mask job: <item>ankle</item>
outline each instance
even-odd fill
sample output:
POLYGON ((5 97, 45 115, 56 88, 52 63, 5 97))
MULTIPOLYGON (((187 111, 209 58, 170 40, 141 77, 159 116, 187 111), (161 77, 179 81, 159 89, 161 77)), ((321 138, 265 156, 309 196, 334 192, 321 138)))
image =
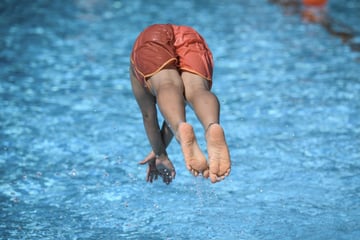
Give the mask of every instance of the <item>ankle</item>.
POLYGON ((208 124, 207 128, 205 130, 205 134, 206 134, 211 126, 215 125, 219 125, 219 123, 217 122, 213 122, 209 124, 208 124))
POLYGON ((176 128, 175 135, 176 140, 179 142, 181 141, 181 135, 180 137, 181 130, 184 124, 188 124, 186 122, 182 121, 181 121, 177 124, 176 128))

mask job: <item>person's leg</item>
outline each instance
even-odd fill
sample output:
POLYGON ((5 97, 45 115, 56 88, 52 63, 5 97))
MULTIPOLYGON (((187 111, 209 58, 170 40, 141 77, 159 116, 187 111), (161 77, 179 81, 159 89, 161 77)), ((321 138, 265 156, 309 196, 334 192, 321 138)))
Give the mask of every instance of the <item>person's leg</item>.
POLYGON ((219 116, 220 106, 217 98, 209 89, 209 85, 208 80, 189 72, 183 72, 182 77, 185 89, 185 98, 194 110, 195 113, 202 124, 206 132, 206 136, 209 165, 209 175, 212 182, 214 183, 222 180, 230 174, 231 164, 230 156, 223 129, 219 123, 219 116))
POLYGON ((175 135, 181 146, 187 168, 192 174, 196 176, 201 172, 206 178, 208 174, 207 171, 208 167, 205 156, 204 156, 197 143, 195 135, 192 126, 186 122, 184 92, 184 86, 181 77, 176 69, 163 69, 148 79, 148 84, 150 87, 152 92, 156 97, 160 111, 175 135))
POLYGON ((186 100, 193 109, 196 115, 205 129, 209 126, 209 124, 215 123, 219 123, 219 118, 220 106, 219 102, 217 98, 209 89, 209 81, 195 74, 188 72, 182 72, 182 78, 184 83, 185 91, 185 96, 186 100))
POLYGON ((186 121, 185 105, 184 94, 183 96, 184 88, 183 83, 181 78, 179 74, 176 69, 168 68, 162 70, 155 74, 147 80, 148 85, 152 93, 156 98, 159 109, 167 123, 170 127, 174 134, 177 132, 179 123, 186 121))

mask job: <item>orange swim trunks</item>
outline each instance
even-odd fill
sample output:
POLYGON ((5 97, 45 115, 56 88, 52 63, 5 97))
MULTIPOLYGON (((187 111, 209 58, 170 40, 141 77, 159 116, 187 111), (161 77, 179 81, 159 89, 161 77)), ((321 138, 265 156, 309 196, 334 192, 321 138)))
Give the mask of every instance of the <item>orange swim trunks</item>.
POLYGON ((141 33, 136 40, 131 55, 131 62, 134 73, 136 77, 144 86, 147 79, 166 67, 173 64, 178 70, 180 74, 184 71, 190 72, 198 75, 210 81, 210 88, 212 83, 213 63, 213 59, 212 54, 205 41, 200 34, 190 27, 186 26, 180 26, 169 24, 156 24, 148 27, 141 33))

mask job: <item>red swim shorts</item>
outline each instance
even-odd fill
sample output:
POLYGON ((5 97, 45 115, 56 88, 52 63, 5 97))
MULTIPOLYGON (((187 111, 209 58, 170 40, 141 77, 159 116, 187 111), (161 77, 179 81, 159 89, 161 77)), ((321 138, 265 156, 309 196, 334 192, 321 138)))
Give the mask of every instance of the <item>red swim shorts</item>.
POLYGON ((166 67, 172 64, 177 68, 180 74, 184 71, 190 72, 198 75, 210 81, 210 88, 212 83, 213 63, 213 59, 212 54, 205 41, 200 34, 190 27, 184 26, 178 26, 170 24, 156 24, 148 27, 141 33, 136 40, 131 55, 131 62, 134 73, 136 77, 144 86, 147 79, 166 67))

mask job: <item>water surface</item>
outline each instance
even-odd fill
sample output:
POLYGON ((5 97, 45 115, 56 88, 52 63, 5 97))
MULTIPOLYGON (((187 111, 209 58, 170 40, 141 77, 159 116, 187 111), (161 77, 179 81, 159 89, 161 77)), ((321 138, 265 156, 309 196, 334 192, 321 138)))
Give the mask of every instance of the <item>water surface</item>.
MULTIPOLYGON (((0 174, 0 235, 2 239, 354 239, 360 238, 360 81, 359 54, 319 25, 304 23, 299 16, 284 14, 280 7, 263 0, 249 1, 176 1, 170 5, 167 0, 149 4, 145 1, 26 1, 20 2, 7 0, 0 4, 0 174), (129 56, 133 42, 141 30, 150 24, 164 22, 191 25, 205 37, 214 54, 215 66, 213 89, 221 103, 221 120, 225 130, 233 162, 231 176, 219 184, 212 184, 207 180, 192 177, 184 166, 180 148, 174 140, 168 151, 177 171, 176 179, 168 186, 159 181, 149 184, 145 182, 145 167, 137 164, 150 150, 143 128, 141 115, 132 94, 128 78, 129 56)), ((360 20, 356 13, 360 8, 359 1, 329 1, 330 14, 357 30, 360 20)), ((189 109, 188 119, 196 128, 201 147, 205 148, 202 129, 189 109)))

